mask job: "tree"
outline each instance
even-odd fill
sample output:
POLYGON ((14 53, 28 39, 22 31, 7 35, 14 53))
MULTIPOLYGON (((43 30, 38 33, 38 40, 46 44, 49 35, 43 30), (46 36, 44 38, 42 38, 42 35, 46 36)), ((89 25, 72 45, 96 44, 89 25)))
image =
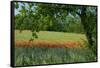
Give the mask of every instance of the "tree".
POLYGON ((18 2, 15 2, 15 9, 18 9, 20 7, 22 8, 19 10, 20 14, 19 14, 19 18, 17 17, 17 15, 15 16, 15 23, 18 24, 18 27, 20 29, 20 32, 22 32, 22 30, 26 29, 27 27, 26 26, 28 26, 28 29, 30 29, 32 31, 32 39, 37 38, 38 36, 37 36, 36 32, 38 32, 39 31, 39 27, 38 24, 40 23, 38 22, 39 20, 38 19, 39 19, 39 17, 38 14, 36 14, 36 11, 33 10, 33 7, 35 9, 34 5, 35 6, 35 4, 32 3, 18 3, 18 2), (27 5, 27 7, 25 7, 27 5), (19 20, 18 20, 19 19, 19 20))

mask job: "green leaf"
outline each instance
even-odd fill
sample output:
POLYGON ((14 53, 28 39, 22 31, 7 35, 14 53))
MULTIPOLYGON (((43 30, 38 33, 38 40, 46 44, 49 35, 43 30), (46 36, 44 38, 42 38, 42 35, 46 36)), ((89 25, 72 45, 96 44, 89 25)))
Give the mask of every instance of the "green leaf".
POLYGON ((16 1, 15 6, 15 8, 18 9, 19 7, 19 5, 16 1))

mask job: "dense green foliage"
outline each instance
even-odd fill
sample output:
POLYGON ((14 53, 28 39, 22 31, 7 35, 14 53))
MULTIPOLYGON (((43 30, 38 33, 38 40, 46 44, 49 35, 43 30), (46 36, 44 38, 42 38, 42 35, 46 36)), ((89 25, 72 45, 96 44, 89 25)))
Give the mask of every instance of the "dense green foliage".
MULTIPOLYGON (((17 29, 24 30, 30 30, 37 31, 42 30, 53 31, 68 32, 84 33, 84 30, 83 30, 79 16, 77 14, 75 17, 70 13, 66 11, 68 10, 62 9, 66 7, 66 5, 57 5, 57 3, 55 8, 55 4, 48 4, 50 5, 46 4, 42 5, 43 4, 23 3, 22 2, 21 6, 20 6, 18 6, 22 8, 18 11, 21 13, 15 15, 15 23, 16 21, 15 25, 16 24, 15 28, 17 29), (48 9, 48 6, 52 6, 50 7, 48 9)), ((20 5, 20 3, 16 3, 14 4, 18 4, 20 5)))

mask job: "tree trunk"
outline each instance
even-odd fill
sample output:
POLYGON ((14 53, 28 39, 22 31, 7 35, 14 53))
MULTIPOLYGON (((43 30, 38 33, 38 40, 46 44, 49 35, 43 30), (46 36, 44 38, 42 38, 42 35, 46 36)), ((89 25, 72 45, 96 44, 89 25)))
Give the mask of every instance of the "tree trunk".
POLYGON ((86 13, 86 7, 83 6, 82 9, 81 16, 80 14, 81 22, 86 33, 86 36, 88 41, 90 45, 89 47, 92 47, 93 43, 92 37, 92 33, 89 26, 90 24, 88 23, 90 23, 87 18, 86 13))

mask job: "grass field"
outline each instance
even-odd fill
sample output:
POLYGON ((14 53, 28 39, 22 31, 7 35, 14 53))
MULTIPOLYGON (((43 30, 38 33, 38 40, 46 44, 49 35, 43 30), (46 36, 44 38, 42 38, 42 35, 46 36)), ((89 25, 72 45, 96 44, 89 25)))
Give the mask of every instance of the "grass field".
MULTIPOLYGON (((55 41, 81 41, 81 39, 87 40, 86 39, 86 38, 85 34, 69 33, 60 32, 46 31, 39 31, 41 32, 37 33, 39 38, 37 39, 42 40, 47 40, 52 41, 50 40, 55 41)), ((15 32, 15 39, 18 40, 29 40, 32 36, 32 35, 31 31, 24 30, 22 33, 18 33, 20 32, 17 30, 15 32)))
MULTIPOLYGON (((71 45, 76 45, 75 42, 82 42, 80 43, 84 42, 84 45, 82 45, 86 47, 83 47, 80 48, 76 47, 71 47, 73 48, 65 47, 53 47, 55 48, 45 47, 47 48, 43 47, 41 49, 41 47, 30 47, 30 45, 34 46, 34 45, 36 46, 36 44, 31 44, 23 42, 22 40, 26 40, 25 41, 29 40, 32 36, 30 31, 25 30, 21 33, 20 34, 18 30, 16 30, 15 33, 15 42, 17 42, 19 40, 21 44, 20 46, 19 44, 15 44, 20 47, 16 47, 15 50, 15 66, 33 65, 46 64, 52 64, 67 63, 83 62, 85 62, 96 61, 96 57, 92 51, 88 48, 87 47, 88 46, 87 41, 85 35, 85 34, 68 33, 61 32, 45 31, 41 31, 38 33, 37 33, 39 38, 38 38, 33 41, 38 41, 37 44, 37 46, 39 45, 40 46, 45 46, 43 45, 48 46, 48 45, 52 46, 50 45, 55 46, 55 45, 57 46, 61 46, 63 45, 59 43, 66 43, 66 45, 71 46, 68 44, 70 41, 71 45), (21 47, 21 45, 25 45, 27 45, 27 47, 21 47), (71 43, 74 42, 73 44, 71 43), (48 42, 49 40, 49 44, 48 42)), ((79 45, 81 44, 76 44, 79 45)))

